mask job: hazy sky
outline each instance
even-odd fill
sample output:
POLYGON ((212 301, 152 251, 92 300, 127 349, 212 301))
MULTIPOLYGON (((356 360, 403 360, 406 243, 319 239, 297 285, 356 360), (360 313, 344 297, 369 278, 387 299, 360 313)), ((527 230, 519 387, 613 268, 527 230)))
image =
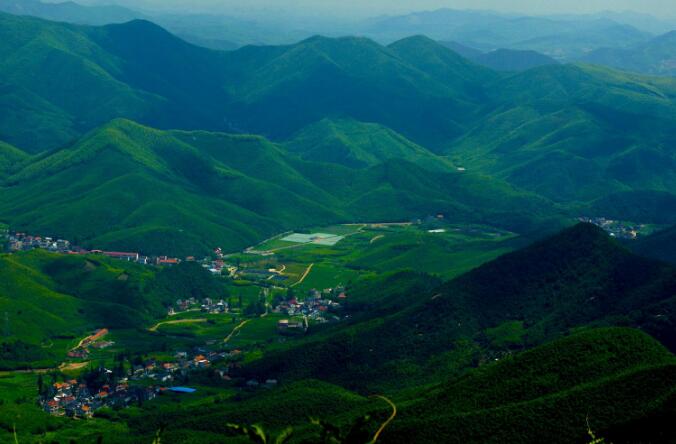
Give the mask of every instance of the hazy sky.
POLYGON ((227 13, 228 11, 241 13, 246 10, 258 10, 263 9, 291 11, 311 14, 322 13, 363 16, 389 14, 441 8, 484 9, 533 14, 578 13, 588 13, 609 10, 619 11, 626 10, 648 13, 659 16, 676 17, 676 0, 79 0, 83 3, 94 3, 103 4, 117 3, 135 7, 141 4, 147 8, 159 9, 172 8, 195 11, 206 11, 227 13))

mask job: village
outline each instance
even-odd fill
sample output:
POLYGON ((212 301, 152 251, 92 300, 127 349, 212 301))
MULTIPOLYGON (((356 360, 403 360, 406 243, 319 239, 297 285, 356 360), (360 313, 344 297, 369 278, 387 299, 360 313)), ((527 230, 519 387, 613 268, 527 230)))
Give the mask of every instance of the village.
POLYGON ((96 250, 88 250, 72 244, 69 240, 57 239, 50 237, 36 235, 32 235, 20 232, 8 232, 6 236, 7 248, 10 252, 28 251, 37 249, 41 249, 56 253, 67 254, 77 254, 81 255, 96 254, 120 260, 146 265, 170 266, 179 264, 181 260, 177 258, 165 256, 144 256, 138 253, 132 252, 119 252, 96 250))
MULTIPOLYGON (((121 408, 151 400, 164 393, 194 393, 196 389, 174 385, 188 381, 190 372, 208 369, 216 363, 225 363, 213 372, 221 380, 230 380, 229 369, 241 359, 242 352, 236 349, 231 351, 210 351, 201 347, 191 352, 180 351, 175 353, 173 360, 163 362, 153 359, 141 361, 137 359, 127 369, 121 361, 117 368, 111 369, 102 366, 86 373, 79 379, 70 379, 52 384, 40 389, 39 403, 45 411, 53 415, 84 418, 91 417, 95 411, 105 407, 121 408)), ((262 386, 269 387, 276 385, 276 381, 268 380, 262 386)), ((249 381, 248 387, 254 386, 253 382, 249 381)), ((261 385, 256 381, 256 386, 261 385)))
MULTIPOLYGON (((96 411, 106 407, 118 409, 140 404, 169 393, 178 395, 194 393, 197 389, 186 386, 193 372, 207 372, 211 377, 224 382, 233 381, 233 372, 245 358, 246 350, 224 343, 218 344, 211 339, 202 346, 195 347, 189 351, 173 351, 170 358, 142 358, 138 356, 126 363, 120 360, 115 368, 108 368, 102 365, 86 372, 78 378, 53 381, 50 385, 40 388, 39 405, 51 415, 78 418, 91 418, 96 411)), ((276 322, 276 331, 280 338, 307 333, 310 323, 336 322, 340 320, 341 301, 347 300, 346 288, 339 287, 320 290, 311 289, 303 300, 292 295, 274 300, 270 311, 263 314, 273 313, 283 317, 276 322)), ((229 314, 229 304, 222 300, 186 298, 176 300, 176 304, 168 309, 169 316, 192 311, 211 314, 229 314)), ((70 359, 88 359, 93 351, 107 349, 115 344, 107 338, 110 332, 105 328, 100 328, 84 338, 67 353, 70 359)), ((253 379, 237 382, 245 390, 269 389, 278 386, 278 380, 267 378, 261 381, 253 379)), ((264 294, 269 290, 264 288, 260 290, 264 294)), ((243 323, 232 332, 239 331, 243 323)))
POLYGON ((647 231, 648 226, 644 224, 639 224, 609 219, 602 217, 583 217, 578 218, 578 221, 593 224, 605 230, 610 236, 618 239, 631 240, 636 240, 639 236, 649 234, 647 231))
MULTIPOLYGON (((99 328, 81 340, 66 353, 70 364, 84 371, 77 377, 61 376, 60 380, 53 380, 41 386, 38 402, 43 410, 53 415, 77 418, 89 418, 102 408, 123 408, 144 403, 164 394, 174 394, 178 396, 195 392, 198 388, 188 387, 192 373, 206 373, 224 383, 235 378, 234 384, 245 390, 253 390, 276 387, 276 379, 242 380, 232 375, 248 352, 248 348, 208 338, 201 346, 164 353, 157 357, 135 357, 112 365, 109 358, 93 369, 92 362, 102 356, 113 355, 118 349, 107 328, 99 328)), ((228 338, 237 335, 244 324, 268 317, 274 323, 266 335, 266 341, 277 337, 280 342, 306 334, 313 324, 326 324, 340 321, 347 291, 342 284, 333 288, 296 290, 284 284, 283 267, 258 269, 250 264, 231 263, 220 248, 215 248, 210 256, 199 260, 189 256, 183 259, 164 256, 147 256, 134 252, 123 252, 83 249, 68 240, 11 231, 7 228, 3 232, 6 250, 13 253, 39 249, 66 255, 97 255, 147 266, 173 266, 185 262, 196 262, 213 275, 247 282, 259 290, 255 311, 243 306, 241 296, 239 302, 232 295, 220 299, 187 297, 178 298, 167 309, 167 319, 148 329, 154 334, 162 335, 162 324, 188 325, 192 319, 191 312, 199 313, 200 320, 223 319, 223 325, 230 324, 229 319, 245 319, 233 329, 228 338)))

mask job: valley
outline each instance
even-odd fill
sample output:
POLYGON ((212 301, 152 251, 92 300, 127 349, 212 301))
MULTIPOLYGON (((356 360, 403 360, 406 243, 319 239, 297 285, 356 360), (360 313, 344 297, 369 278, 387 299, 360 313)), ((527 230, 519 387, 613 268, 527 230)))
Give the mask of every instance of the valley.
POLYGON ((359 20, 339 16, 326 0, 329 16, 289 14, 247 4, 232 16, 194 10, 177 1, 169 10, 125 6, 13 0, 0 0, 0 441, 21 444, 164 444, 582 443, 676 443, 676 183, 676 79, 673 68, 674 40, 670 19, 614 10, 589 14, 548 15, 443 9, 428 11, 363 4, 385 14, 359 20))

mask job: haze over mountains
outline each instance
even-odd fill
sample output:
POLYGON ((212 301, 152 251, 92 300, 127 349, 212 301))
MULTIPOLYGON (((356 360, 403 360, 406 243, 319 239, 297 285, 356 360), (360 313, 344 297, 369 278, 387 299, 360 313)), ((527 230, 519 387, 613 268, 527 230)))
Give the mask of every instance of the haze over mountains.
POLYGON ((606 47, 621 48, 646 42, 652 37, 676 29, 676 19, 656 18, 647 14, 609 11, 585 15, 564 15, 534 16, 487 11, 442 9, 362 19, 337 18, 318 14, 307 16, 279 11, 271 14, 277 17, 284 17, 283 21, 278 20, 261 10, 250 9, 245 13, 235 11, 230 15, 218 8, 211 8, 212 13, 155 11, 146 8, 138 11, 126 7, 99 5, 86 6, 71 2, 42 3, 38 0, 3 0, 0 4, 0 11, 80 24, 100 25, 110 23, 119 23, 133 19, 147 19, 157 23, 191 42, 216 49, 232 49, 249 44, 290 44, 317 34, 330 36, 361 35, 385 44, 413 35, 423 34, 436 40, 456 41, 483 51, 492 51, 498 49, 535 50, 560 60, 574 60, 595 49, 606 47))

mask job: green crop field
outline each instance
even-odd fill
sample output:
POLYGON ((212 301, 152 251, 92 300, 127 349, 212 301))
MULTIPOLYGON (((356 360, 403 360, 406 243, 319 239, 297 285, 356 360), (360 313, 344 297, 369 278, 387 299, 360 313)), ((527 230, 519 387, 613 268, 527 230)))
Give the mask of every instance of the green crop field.
MULTIPOLYGON (((340 285, 346 285, 375 273, 409 270, 431 273, 446 278, 457 276, 518 247, 525 242, 515 234, 487 226, 477 225, 455 225, 436 221, 434 224, 409 225, 405 224, 377 224, 337 225, 326 227, 314 227, 305 231, 312 233, 324 233, 346 236, 334 245, 323 245, 312 243, 292 243, 274 239, 256 247, 256 251, 268 251, 274 253, 265 257, 254 254, 241 254, 230 256, 227 260, 236 262, 245 268, 283 270, 282 275, 287 278, 274 284, 286 287, 290 286, 301 292, 316 289, 330 288, 340 285), (434 228, 443 231, 430 232, 434 228), (304 276, 311 265, 311 271, 304 276)), ((247 286, 232 287, 231 294, 248 293, 254 298, 253 289, 239 291, 247 286)))

